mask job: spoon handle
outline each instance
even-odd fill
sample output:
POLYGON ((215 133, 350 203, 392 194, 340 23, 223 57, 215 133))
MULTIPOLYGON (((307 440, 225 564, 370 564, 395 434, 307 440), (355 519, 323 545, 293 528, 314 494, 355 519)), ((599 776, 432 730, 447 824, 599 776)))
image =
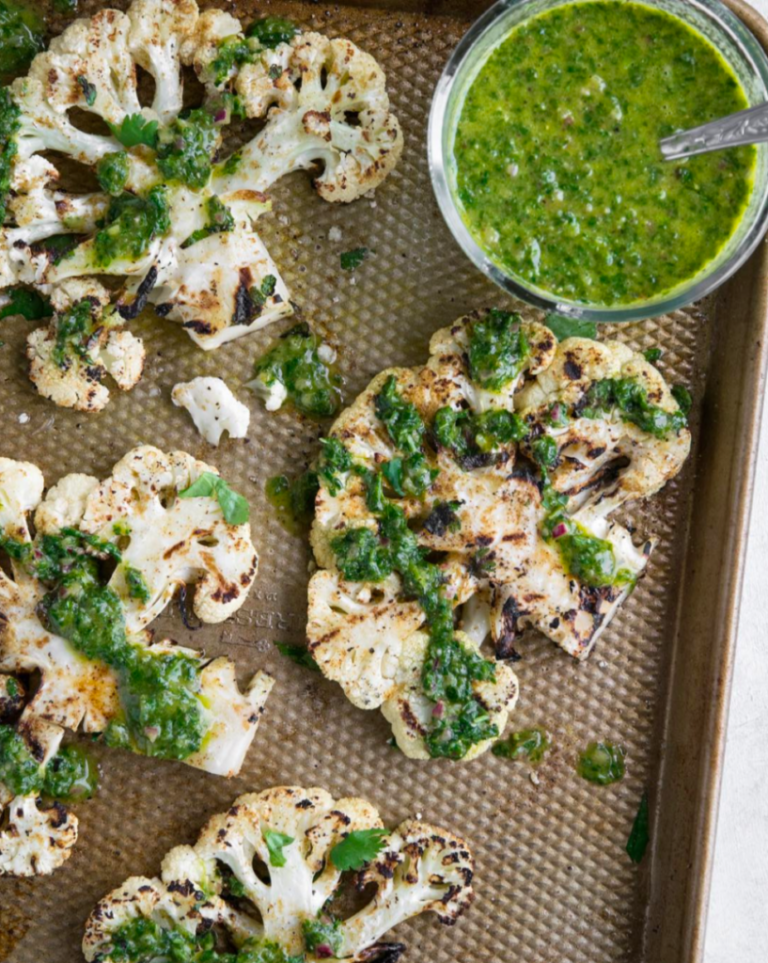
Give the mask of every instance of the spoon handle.
POLYGON ((699 154, 736 146, 768 142, 768 102, 753 107, 660 140, 661 156, 666 160, 675 160, 699 154))

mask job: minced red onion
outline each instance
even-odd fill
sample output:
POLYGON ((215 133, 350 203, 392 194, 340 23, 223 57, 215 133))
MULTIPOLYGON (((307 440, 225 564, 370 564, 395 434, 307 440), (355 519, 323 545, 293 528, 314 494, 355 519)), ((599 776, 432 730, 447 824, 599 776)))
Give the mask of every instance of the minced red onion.
POLYGON ((553 538, 559 538, 567 533, 567 528, 565 524, 561 522, 553 528, 552 532, 553 538))

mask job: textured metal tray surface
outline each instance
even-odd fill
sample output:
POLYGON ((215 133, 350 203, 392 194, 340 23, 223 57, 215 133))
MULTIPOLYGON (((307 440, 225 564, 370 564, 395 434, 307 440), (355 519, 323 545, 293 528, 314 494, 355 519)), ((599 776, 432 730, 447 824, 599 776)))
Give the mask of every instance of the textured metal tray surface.
MULTIPOLYGON (((130 395, 116 395, 104 413, 90 416, 55 409, 37 397, 25 375, 22 349, 27 325, 4 326, 0 359, 1 455, 36 460, 50 484, 71 470, 104 475, 123 453, 140 442, 187 450, 214 463, 251 502, 254 538, 261 555, 260 575, 246 605, 229 623, 189 633, 170 609, 156 627, 180 642, 235 658, 242 681, 257 668, 268 668, 278 679, 242 774, 231 782, 179 765, 96 748, 104 767, 99 797, 77 807, 81 838, 70 861, 50 879, 0 882, 0 960, 9 963, 76 963, 84 920, 97 899, 130 875, 157 873, 162 855, 174 844, 193 841, 203 822, 241 792, 281 784, 321 785, 338 794, 360 794, 374 801, 390 825, 417 811, 466 835, 477 856, 477 900, 467 916, 449 930, 428 916, 399 928, 413 963, 516 961, 570 963, 694 960, 699 949, 744 535, 749 504, 757 413, 764 367, 766 251, 763 247, 714 304, 603 333, 639 348, 664 347, 661 368, 670 381, 689 383, 694 390, 694 452, 682 475, 656 499, 625 516, 641 533, 661 536, 648 573, 585 665, 576 663, 545 639, 533 635, 519 644, 521 698, 511 726, 544 725, 556 746, 537 771, 488 755, 466 765, 411 762, 387 747, 388 727, 381 715, 352 708, 338 687, 280 658, 272 642, 303 640, 308 547, 282 530, 263 498, 264 481, 275 472, 300 470, 312 455, 321 429, 288 413, 268 414, 246 389, 238 395, 252 407, 250 438, 209 449, 169 398, 172 385, 200 374, 222 374, 235 389, 248 379, 253 360, 278 332, 274 327, 205 355, 176 326, 147 316, 135 323, 149 351, 146 377, 130 395), (580 747, 594 738, 611 738, 627 748, 627 777, 615 786, 598 788, 577 778, 573 767, 580 747), (642 793, 647 787, 653 806, 653 843, 640 869, 631 864, 623 849, 642 793)), ((429 183, 424 135, 432 90, 450 50, 484 5, 426 2, 426 8, 277 3, 259 5, 332 35, 347 35, 382 61, 407 142, 401 164, 375 195, 346 208, 323 203, 303 175, 291 176, 273 192, 274 211, 260 223, 261 233, 305 314, 337 344, 349 400, 383 367, 422 362, 432 332, 472 307, 505 303, 499 292, 467 263, 442 223, 429 183), (339 253, 364 244, 373 253, 355 274, 339 270, 339 253)), ((247 20, 255 6, 221 4, 247 20)))

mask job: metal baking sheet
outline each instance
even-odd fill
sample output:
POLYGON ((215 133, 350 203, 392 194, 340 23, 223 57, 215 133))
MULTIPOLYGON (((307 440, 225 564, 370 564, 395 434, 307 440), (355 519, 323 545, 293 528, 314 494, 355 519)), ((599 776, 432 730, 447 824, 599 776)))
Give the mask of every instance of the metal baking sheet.
MULTIPOLYGON (((684 471, 659 497, 624 516, 642 532, 661 536, 648 573, 585 664, 577 664, 544 638, 532 635, 519 646, 521 695, 511 726, 544 725, 556 746, 537 771, 487 754, 466 765, 412 762, 388 748, 389 728, 380 713, 356 710, 337 687, 278 656, 273 641, 301 642, 306 618, 307 545, 283 531, 264 500, 263 485, 272 473, 298 470, 314 453, 320 428, 289 413, 268 414, 245 388, 237 392, 252 410, 250 437, 211 449, 198 437, 187 415, 169 402, 172 385, 198 375, 223 374, 235 390, 249 379, 253 360, 289 321, 205 355, 174 325, 147 315, 135 323, 148 348, 147 374, 132 394, 115 396, 105 412, 92 416, 56 409, 36 396, 24 372, 23 345, 28 323, 4 324, 0 352, 1 455, 37 461, 50 484, 69 471, 105 474, 123 453, 140 442, 183 449, 214 463, 251 502, 254 538, 261 556, 260 575, 246 605, 231 622, 190 633, 170 609, 155 627, 183 643, 234 657, 241 679, 264 667, 278 678, 242 774, 230 782, 181 765, 99 748, 103 784, 97 799, 77 806, 81 838, 69 862, 47 880, 0 880, 0 962, 9 963, 77 963, 84 920, 97 900, 131 874, 155 874, 168 847, 193 840, 204 821, 242 792, 282 784, 321 785, 338 794, 360 794, 374 801, 390 825, 415 812, 464 833, 477 855, 477 902, 455 928, 445 928, 428 915, 399 928, 413 963, 592 963, 696 961, 700 957, 717 793, 765 364, 767 251, 764 245, 713 302, 644 323, 601 331, 639 348, 662 346, 664 375, 694 388, 694 451, 684 471), (611 738, 627 748, 627 777, 611 787, 596 787, 576 777, 574 765, 579 748, 594 738, 611 738), (643 790, 650 791, 653 841, 641 867, 632 864, 623 850, 643 790)), ((320 3, 222 3, 246 22, 256 11, 288 14, 308 28, 349 37, 381 61, 406 141, 403 160, 376 194, 345 207, 323 203, 302 174, 285 179, 273 192, 274 211, 260 222, 261 233, 304 313, 337 345, 349 400, 384 366, 417 364, 425 358, 431 333, 473 307, 509 303, 462 255, 441 220, 429 183, 425 138, 432 89, 451 50, 485 2, 413 0, 331 6, 320 3), (373 253, 356 273, 340 271, 339 253, 362 245, 373 253)), ((748 6, 734 0, 731 5, 766 42, 768 27, 748 6)), ((92 13, 101 5, 85 2, 80 13, 92 13)))

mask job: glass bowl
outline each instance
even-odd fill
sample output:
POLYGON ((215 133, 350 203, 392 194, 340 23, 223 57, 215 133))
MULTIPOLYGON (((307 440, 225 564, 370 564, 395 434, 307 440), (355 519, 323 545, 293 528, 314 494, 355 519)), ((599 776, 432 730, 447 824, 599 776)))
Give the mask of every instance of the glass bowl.
MULTIPOLYGON (((431 178, 440 209, 456 240, 476 266, 508 293, 544 310, 597 322, 628 322, 663 314, 686 306, 706 296, 733 274, 753 252, 768 228, 768 145, 758 145, 753 189, 745 213, 727 244, 697 275, 651 299, 618 306, 605 306, 565 300, 523 281, 503 269, 478 245, 464 222, 454 197, 456 176, 452 146, 465 94, 489 55, 517 24, 549 9, 582 0, 499 0, 469 29, 452 54, 437 85, 429 119, 428 144, 431 178)), ((678 17, 705 36, 729 63, 741 83, 750 106, 768 101, 768 56, 750 30, 719 0, 641 0, 644 5, 659 8, 678 17)))

